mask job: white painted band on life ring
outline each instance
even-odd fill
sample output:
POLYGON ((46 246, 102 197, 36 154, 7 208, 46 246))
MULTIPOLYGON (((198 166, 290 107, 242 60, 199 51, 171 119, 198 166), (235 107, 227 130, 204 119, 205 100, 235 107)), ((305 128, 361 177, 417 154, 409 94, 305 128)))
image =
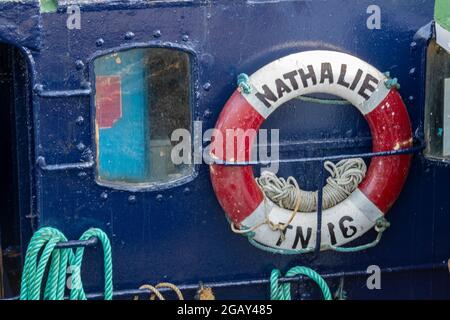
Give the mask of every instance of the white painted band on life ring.
POLYGON ((265 119, 280 106, 284 103, 298 96, 317 93, 323 93, 338 96, 350 102, 364 115, 372 111, 386 96, 389 91, 384 85, 385 75, 369 64, 358 58, 347 54, 333 51, 317 50, 292 54, 274 61, 263 67, 249 77, 249 81, 252 88, 251 93, 242 95, 265 119), (375 98, 372 102, 371 96, 375 98))
MULTIPOLYGON (((251 215, 246 218, 242 223, 243 228, 251 228, 258 225, 260 226, 254 230, 254 240, 266 246, 279 249, 286 250, 310 249, 315 248, 316 243, 317 219, 317 212, 313 213, 297 213, 293 220, 287 228, 285 235, 285 240, 281 242, 280 232, 271 230, 267 224, 260 225, 262 222, 266 221, 266 216, 273 224, 286 223, 290 218, 292 211, 285 209, 279 207, 266 198, 251 215)), ((357 188, 348 198, 339 204, 322 212, 321 245, 321 250, 325 250, 332 246, 341 246, 354 240, 373 228, 378 218, 383 217, 383 213, 357 188)))

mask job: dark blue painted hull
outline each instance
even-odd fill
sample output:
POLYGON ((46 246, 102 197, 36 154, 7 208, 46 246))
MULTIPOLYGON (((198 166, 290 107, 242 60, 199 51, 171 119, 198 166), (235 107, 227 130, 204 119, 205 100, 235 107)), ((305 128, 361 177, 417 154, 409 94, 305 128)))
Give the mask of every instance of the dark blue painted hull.
MULTIPOLYGON (((264 299, 270 297, 267 284, 242 285, 248 280, 267 279, 273 267, 285 271, 295 265, 307 265, 322 274, 329 274, 328 283, 335 289, 339 283, 339 272, 351 272, 344 280, 349 299, 389 299, 450 298, 450 277, 445 265, 450 253, 450 198, 447 194, 450 183, 450 168, 447 164, 426 159, 421 153, 416 155, 404 190, 387 217, 392 224, 377 247, 360 253, 344 253, 327 252, 294 256, 275 255, 257 250, 244 239, 232 233, 212 189, 207 165, 198 165, 191 181, 168 189, 133 193, 100 186, 95 182, 95 168, 77 169, 43 170, 34 165, 34 158, 43 157, 48 165, 79 163, 85 155, 76 145, 82 143, 95 154, 92 98, 85 82, 93 82, 91 64, 92 58, 110 50, 136 46, 174 46, 193 53, 195 70, 193 120, 202 120, 204 130, 213 127, 223 105, 234 90, 237 75, 242 72, 250 74, 273 60, 295 52, 316 49, 336 50, 354 55, 398 78, 416 136, 423 139, 424 97, 426 50, 431 33, 434 1, 378 1, 382 16, 382 30, 368 30, 366 9, 374 1, 257 1, 231 0, 205 1, 195 0, 169 3, 127 5, 121 2, 82 6, 81 30, 67 30, 66 25, 67 15, 63 6, 57 12, 40 15, 37 5, 0 3, 0 18, 12 26, 0 28, 0 40, 22 48, 29 58, 30 87, 39 86, 32 93, 29 109, 32 119, 33 151, 28 164, 33 169, 30 184, 33 197, 25 197, 22 205, 36 214, 35 218, 25 217, 30 211, 22 211, 22 234, 25 246, 30 236, 29 219, 35 219, 35 226, 51 226, 61 229, 69 238, 77 239, 85 229, 93 226, 101 228, 110 236, 113 248, 115 290, 134 289, 145 283, 168 281, 178 284, 196 284, 200 282, 223 282, 223 288, 216 289, 217 298, 264 299), (382 278, 382 290, 367 290, 364 271, 374 263, 386 271, 382 278), (125 33, 134 32, 134 39, 125 39, 125 33), (76 60, 83 61, 85 68, 78 69, 76 60), (394 272, 389 272, 391 267, 405 267, 394 272), (131 195, 136 195, 136 202, 127 201, 131 195), (161 32, 161 37, 153 37, 156 30, 161 32), (230 287, 234 281, 244 281, 230 287)), ((263 125, 267 128, 281 127, 282 157, 290 158, 370 151, 370 133, 362 116, 352 106, 324 106, 296 101, 279 110, 263 125)), ((86 258, 84 282, 87 292, 102 291, 101 251, 88 251, 86 258)), ((287 164, 282 166, 281 174, 299 176, 307 188, 317 188, 319 164, 287 164)), ((316 298, 319 293, 311 282, 298 285, 302 298, 316 298)), ((375 235, 371 233, 361 241, 370 241, 375 235)))

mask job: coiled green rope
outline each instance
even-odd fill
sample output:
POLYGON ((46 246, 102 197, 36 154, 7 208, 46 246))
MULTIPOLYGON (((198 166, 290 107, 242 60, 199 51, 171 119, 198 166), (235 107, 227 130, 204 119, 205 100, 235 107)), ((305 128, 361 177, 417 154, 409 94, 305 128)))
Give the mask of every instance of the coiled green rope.
MULTIPOLYGON (((75 254, 71 248, 61 249, 56 248, 56 244, 60 242, 66 242, 67 238, 57 229, 47 227, 39 230, 34 234, 29 244, 26 254, 22 278, 20 300, 41 300, 42 286, 46 275, 45 289, 43 295, 43 300, 63 300, 65 292, 68 273, 68 270, 72 271, 72 279, 69 287, 71 300, 86 299, 83 288, 80 274, 84 248, 78 248, 75 254)), ((105 300, 112 300, 112 266, 111 249, 108 237, 101 229, 88 229, 79 240, 87 240, 93 237, 97 237, 102 243, 104 254, 105 284, 105 300)))
MULTIPOLYGON (((292 277, 300 275, 303 275, 313 280, 320 288, 322 292, 323 296, 325 300, 332 300, 332 296, 329 288, 327 284, 323 278, 319 274, 313 270, 309 268, 301 266, 291 268, 286 274, 286 277, 292 277)), ((279 284, 279 280, 281 273, 278 269, 274 269, 271 274, 270 280, 270 284, 271 300, 292 300, 291 295, 291 287, 290 283, 279 284)))
MULTIPOLYGON (((105 300, 112 300, 113 294, 112 269, 111 248, 109 240, 106 234, 102 230, 93 228, 86 231, 80 238, 80 240, 87 240, 94 237, 98 238, 102 244, 103 249, 104 253, 104 275, 105 279, 104 288, 104 296, 105 300)), ((70 295, 70 300, 86 300, 86 296, 83 287, 80 274, 81 274, 81 268, 84 251, 85 247, 79 247, 76 251, 73 263, 75 273, 72 274, 72 289, 70 295)))

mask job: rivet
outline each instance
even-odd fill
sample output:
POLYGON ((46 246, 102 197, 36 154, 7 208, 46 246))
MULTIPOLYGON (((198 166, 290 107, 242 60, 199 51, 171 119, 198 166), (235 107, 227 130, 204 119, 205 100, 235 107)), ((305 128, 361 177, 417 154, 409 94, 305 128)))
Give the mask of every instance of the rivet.
POLYGON ((163 200, 163 195, 162 194, 158 194, 156 197, 156 199, 158 202, 162 202, 163 200))
POLYGON ((100 196, 103 201, 104 199, 104 201, 108 199, 108 195, 107 192, 102 192, 100 196))
POLYGON ((84 68, 84 64, 82 60, 76 60, 75 65, 77 70, 82 70, 84 68))
POLYGON ((210 90, 212 86, 211 83, 207 82, 203 85, 203 89, 206 91, 209 91, 210 90))
POLYGON ((100 38, 96 40, 96 45, 99 47, 103 45, 104 44, 104 40, 101 38, 100 38))
POLYGON ((44 90, 44 88, 42 84, 36 84, 33 89, 34 89, 35 92, 39 92, 44 90))
POLYGON ((82 151, 86 149, 86 146, 81 142, 77 144, 77 149, 80 151, 82 151))
POLYGON ((191 189, 187 187, 185 189, 184 187, 183 194, 185 195, 189 195, 191 193, 191 189))
POLYGON ((413 43, 412 41, 410 45, 411 49, 413 49, 413 50, 417 48, 417 44, 414 40, 413 43))
POLYGON ((83 171, 82 171, 78 173, 78 177, 83 178, 87 176, 87 173, 83 171))
POLYGON ((182 40, 185 42, 189 41, 189 36, 186 34, 182 36, 182 40))
POLYGON ((162 36, 162 34, 160 30, 156 30, 153 32, 153 36, 156 38, 158 38, 162 36))
POLYGON ((212 115, 212 111, 210 109, 206 109, 204 112, 204 118, 206 119, 210 119, 212 115))
POLYGON ((409 74, 411 75, 414 75, 416 72, 416 68, 412 68, 409 70, 409 74))
POLYGON ((134 38, 135 36, 136 35, 132 32, 130 31, 125 34, 125 38, 126 40, 130 40, 134 38))
POLYGON ((130 195, 128 198, 128 202, 132 204, 136 203, 137 200, 135 195, 130 195))
POLYGON ((91 87, 91 83, 88 81, 82 81, 80 84, 82 88, 86 89, 90 89, 91 87))
POLYGON ((79 116, 76 120, 76 124, 80 126, 82 126, 84 123, 84 118, 81 116, 79 116))

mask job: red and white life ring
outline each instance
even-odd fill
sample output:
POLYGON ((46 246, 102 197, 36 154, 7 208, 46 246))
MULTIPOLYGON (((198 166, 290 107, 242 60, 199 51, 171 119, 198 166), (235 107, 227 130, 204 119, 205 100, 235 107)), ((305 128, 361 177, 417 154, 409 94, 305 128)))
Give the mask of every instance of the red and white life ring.
MULTIPOLYGON (((385 84, 386 76, 367 63, 351 55, 332 51, 307 51, 290 55, 269 63, 248 78, 252 89, 248 95, 237 89, 226 104, 216 124, 216 128, 225 138, 227 129, 258 129, 267 117, 284 103, 300 95, 319 93, 325 93, 338 96, 349 101, 363 114, 369 125, 372 137, 373 152, 380 152, 410 148, 413 142, 411 125, 407 111, 401 97, 395 87, 389 89, 385 84)), ((265 246, 285 250, 313 248, 316 242, 317 213, 298 213, 285 231, 285 241, 279 241, 280 233, 272 230, 267 224, 259 225, 267 218, 275 224, 284 223, 290 218, 291 211, 279 207, 266 198, 256 183, 251 166, 232 166, 214 163, 210 167, 210 174, 214 190, 221 205, 230 220, 241 229, 248 229, 260 225, 254 231, 254 240, 265 246)), ((340 246, 357 238, 373 227, 377 219, 384 216, 399 196, 409 171, 411 155, 407 154, 373 157, 366 177, 356 190, 344 201, 333 207, 323 211, 321 235, 321 246, 322 250, 335 246, 340 246)), ((214 151, 216 147, 213 140, 211 147, 211 157, 233 163, 235 154, 223 154, 220 158, 214 151)), ((245 146, 246 159, 250 159, 250 147, 245 146)))

